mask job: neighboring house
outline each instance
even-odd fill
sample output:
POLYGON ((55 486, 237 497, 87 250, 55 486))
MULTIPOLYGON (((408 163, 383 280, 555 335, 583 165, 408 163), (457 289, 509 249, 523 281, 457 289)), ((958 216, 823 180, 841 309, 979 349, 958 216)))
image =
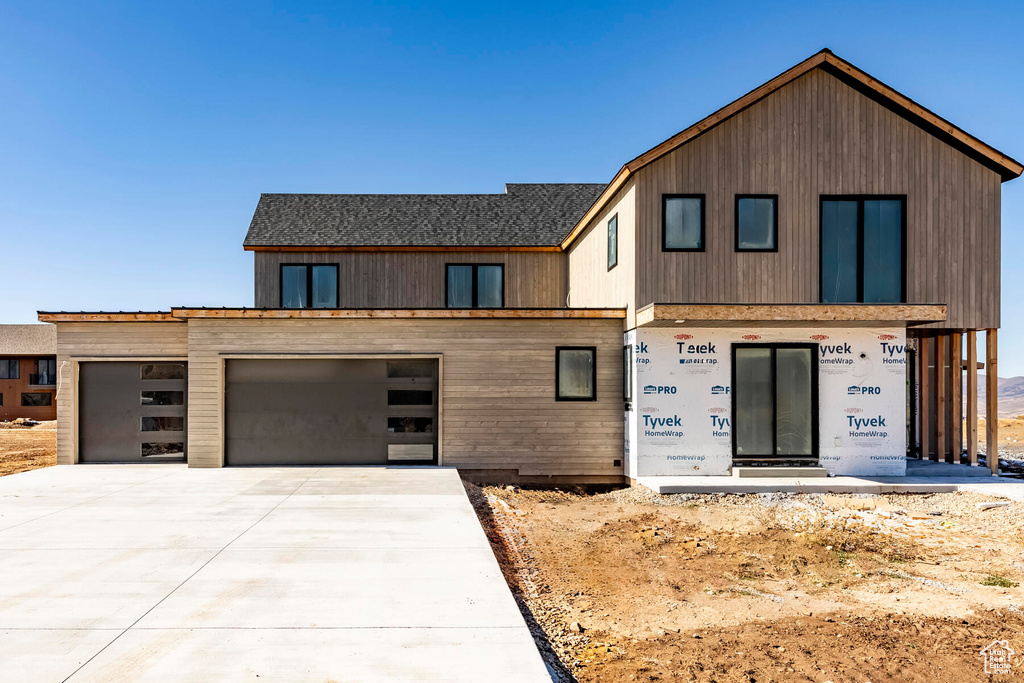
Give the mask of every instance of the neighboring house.
MULTIPOLYGON (((191 466, 274 464, 438 464, 457 467, 477 480, 535 482, 612 482, 658 475, 727 474, 734 463, 817 464, 834 473, 903 475, 907 453, 958 453, 960 344, 966 331, 971 361, 975 331, 999 327, 1000 185, 1024 171, 1021 165, 824 50, 632 161, 608 184, 510 184, 497 195, 262 195, 243 245, 255 256, 255 309, 178 308, 156 313, 40 313, 40 320, 58 323, 58 357, 70 363, 74 379, 60 401, 60 463, 186 458, 191 466)), ((987 366, 994 371, 994 333, 987 366)))
POLYGON ((57 341, 56 326, 49 324, 31 324, 27 325, 0 325, 0 421, 8 421, 18 418, 28 418, 41 421, 56 419, 57 409, 54 397, 58 380, 56 358, 57 341))

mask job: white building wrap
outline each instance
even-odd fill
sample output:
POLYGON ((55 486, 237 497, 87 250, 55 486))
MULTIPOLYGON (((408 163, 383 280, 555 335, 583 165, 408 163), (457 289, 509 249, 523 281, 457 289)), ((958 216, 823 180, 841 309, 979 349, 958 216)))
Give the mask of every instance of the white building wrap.
POLYGON ((637 329, 633 339, 636 385, 633 404, 634 422, 627 416, 628 476, 687 475, 728 475, 732 461, 731 350, 733 343, 803 342, 819 344, 818 387, 819 463, 832 474, 901 476, 905 474, 906 432, 906 330, 873 328, 767 329, 752 331, 718 328, 674 328, 637 329))

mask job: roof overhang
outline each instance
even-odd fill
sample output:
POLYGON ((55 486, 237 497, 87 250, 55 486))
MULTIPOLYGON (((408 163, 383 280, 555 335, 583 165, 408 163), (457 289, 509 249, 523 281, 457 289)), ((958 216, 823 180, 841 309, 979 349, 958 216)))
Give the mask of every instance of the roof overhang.
POLYGON ((484 246, 462 245, 438 246, 307 246, 296 245, 278 246, 255 245, 244 245, 243 250, 257 252, 263 251, 276 252, 432 252, 557 252, 562 250, 559 245, 545 246, 484 246))
POLYGON ((575 309, 537 309, 515 308, 491 309, 459 309, 437 308, 413 309, 270 309, 248 308, 174 308, 171 313, 178 319, 506 319, 625 319, 625 308, 607 309, 579 308, 575 309))
POLYGON ((863 327, 884 326, 903 327, 942 322, 946 320, 946 306, 942 304, 649 304, 636 312, 636 327, 672 327, 684 325, 692 327, 802 327, 824 323, 831 327, 863 327))
POLYGON ((178 323, 183 322, 172 316, 171 312, 81 312, 54 312, 38 311, 37 316, 39 321, 50 323, 85 322, 145 322, 178 323))
POLYGON ((631 176, 637 171, 743 111, 794 80, 816 68, 821 68, 862 93, 996 172, 1004 182, 1019 177, 1024 171, 1024 165, 990 146, 902 94, 825 49, 807 59, 625 164, 560 245, 565 250, 600 213, 631 176))
POLYGON ((627 316, 625 308, 589 308, 555 309, 533 308, 467 309, 430 308, 422 309, 286 309, 254 308, 191 308, 184 307, 165 312, 38 312, 39 321, 54 323, 87 322, 123 323, 128 322, 154 322, 183 323, 190 319, 319 319, 323 320, 356 319, 500 319, 505 320, 526 319, 623 319, 627 316))

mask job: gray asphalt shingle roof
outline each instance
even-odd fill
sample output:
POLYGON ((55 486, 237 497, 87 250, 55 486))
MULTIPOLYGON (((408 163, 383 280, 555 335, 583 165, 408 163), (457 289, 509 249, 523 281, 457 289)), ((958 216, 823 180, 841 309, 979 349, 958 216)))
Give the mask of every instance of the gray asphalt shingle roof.
POLYGON ((244 242, 248 246, 557 246, 605 188, 604 184, 560 184, 507 184, 504 194, 419 195, 311 194, 262 194, 244 242))
POLYGON ((52 324, 9 324, 0 326, 0 356, 14 356, 55 355, 57 346, 56 337, 56 326, 52 324))

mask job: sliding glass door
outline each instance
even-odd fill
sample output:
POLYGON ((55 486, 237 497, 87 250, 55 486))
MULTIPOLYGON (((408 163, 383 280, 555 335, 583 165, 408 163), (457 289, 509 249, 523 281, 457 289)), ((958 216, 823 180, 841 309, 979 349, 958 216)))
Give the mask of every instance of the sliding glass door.
POLYGON ((817 458, 818 427, 817 422, 817 344, 733 344, 733 455, 735 460, 761 460, 770 459, 813 460, 817 458))

